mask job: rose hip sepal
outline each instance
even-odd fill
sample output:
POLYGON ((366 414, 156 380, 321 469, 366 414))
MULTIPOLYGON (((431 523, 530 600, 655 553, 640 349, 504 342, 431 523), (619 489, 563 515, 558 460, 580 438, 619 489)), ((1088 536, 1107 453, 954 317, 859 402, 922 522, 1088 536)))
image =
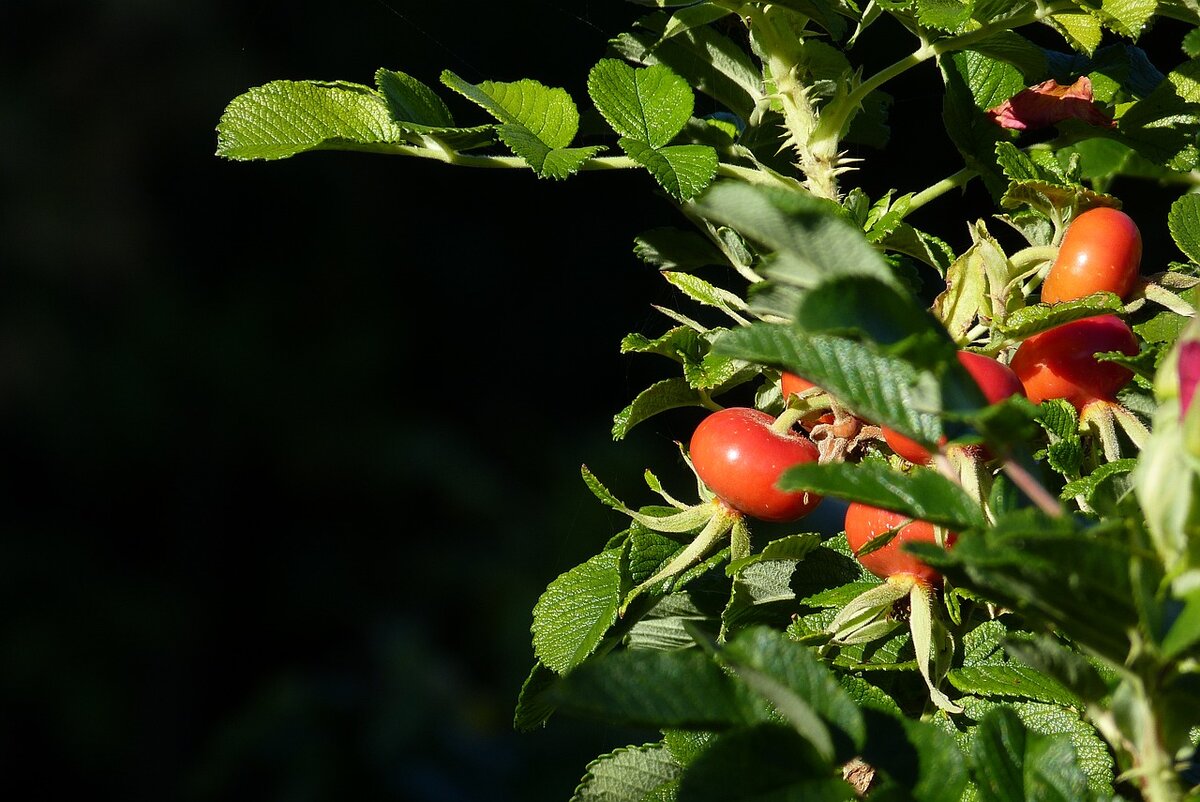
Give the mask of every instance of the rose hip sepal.
MULTIPOLYGON (((887 635, 900 625, 895 609, 906 597, 908 601, 908 624, 918 668, 926 684, 931 699, 938 708, 953 713, 962 712, 962 707, 947 697, 938 687, 941 679, 937 656, 949 646, 949 635, 934 613, 933 596, 942 583, 941 574, 913 555, 902 550, 903 543, 916 542, 937 543, 935 528, 927 522, 912 520, 904 515, 853 501, 846 510, 845 531, 848 544, 863 568, 885 580, 881 584, 868 589, 846 604, 829 625, 831 642, 843 644, 864 643, 887 635), (864 547, 893 530, 897 530, 888 543, 864 551, 864 547)), ((948 532, 943 542, 948 549, 957 537, 948 532)))
POLYGON ((772 428, 775 418, 755 408, 731 407, 712 413, 697 426, 690 441, 689 452, 695 473, 713 493, 732 509, 760 520, 772 522, 794 521, 810 513, 821 502, 821 496, 805 491, 782 491, 776 485, 783 472, 795 465, 818 461, 819 449, 803 434, 792 429, 779 432, 772 428))

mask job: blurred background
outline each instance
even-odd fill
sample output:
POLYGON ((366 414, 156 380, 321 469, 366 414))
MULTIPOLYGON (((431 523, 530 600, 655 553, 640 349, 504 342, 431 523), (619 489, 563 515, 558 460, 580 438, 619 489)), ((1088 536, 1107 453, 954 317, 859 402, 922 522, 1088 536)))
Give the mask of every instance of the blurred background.
MULTIPOLYGON (((113 0, 0 4, 0 539, 0 765, 7 780, 31 774, 47 799, 86 789, 90 796, 193 800, 566 800, 594 755, 655 736, 554 719, 540 733, 513 733, 512 708, 531 663, 530 610, 548 581, 597 551, 625 522, 595 501, 578 477, 583 462, 630 504, 651 503, 640 473, 650 467, 681 495, 689 489, 674 440, 685 439, 703 412, 684 409, 644 424, 619 444, 610 439, 611 416, 672 366, 658 357, 618 354, 625 333, 659 334, 669 323, 650 307, 683 303, 632 251, 633 236, 656 225, 686 225, 644 172, 587 173, 557 184, 523 171, 473 171, 410 159, 328 152, 272 163, 230 163, 217 158, 215 126, 226 103, 245 89, 276 79, 341 79, 370 84, 378 66, 404 70, 434 87, 443 68, 472 81, 530 78, 565 88, 584 106, 586 74, 614 35, 645 11, 629 2, 514 2, 481 8, 375 0, 343 3, 113 0)), ((903 190, 919 188, 957 169, 949 142, 929 150, 934 124, 891 147, 887 174, 903 190)), ((895 85, 897 110, 907 115, 940 114, 931 68, 895 85)), ((936 205, 913 218, 962 248, 967 226, 945 228, 936 205)), ((485 122, 484 114, 447 90, 441 92, 461 122, 485 122)), ((988 214, 989 203, 968 190, 953 215, 988 214)), ((863 51, 883 65, 898 53, 885 36, 863 51)), ((1141 197, 1158 221, 1167 202, 1149 186, 1141 197)), ((1147 231, 1147 260, 1176 257, 1147 231)), ((1114 188, 1128 203, 1143 187, 1114 188)))

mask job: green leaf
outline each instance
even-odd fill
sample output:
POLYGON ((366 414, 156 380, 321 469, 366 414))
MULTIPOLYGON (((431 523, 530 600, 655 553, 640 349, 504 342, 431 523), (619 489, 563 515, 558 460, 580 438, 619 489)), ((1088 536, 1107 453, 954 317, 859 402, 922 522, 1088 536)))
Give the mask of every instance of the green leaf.
POLYGON ((378 69, 375 75, 376 84, 383 95, 394 119, 400 123, 434 129, 454 127, 454 121, 448 106, 425 84, 402 72, 383 69, 378 69))
POLYGON ((966 50, 938 60, 946 89, 943 105, 943 120, 946 131, 964 159, 966 166, 976 170, 994 197, 999 198, 1006 188, 995 160, 995 144, 1007 135, 985 114, 986 110, 1013 96, 1025 87, 1025 78, 1016 67, 976 51, 966 50))
POLYGON ((577 108, 565 89, 548 87, 532 79, 525 79, 515 82, 501 82, 485 81, 472 85, 449 70, 442 72, 442 82, 493 115, 501 123, 524 128, 548 148, 564 148, 570 144, 578 130, 579 118, 577 108))
POLYGON ((1200 590, 1190 593, 1182 602, 1162 641, 1163 654, 1169 659, 1176 659, 1193 649, 1200 640, 1200 590))
POLYGON ((971 16, 974 4, 973 0, 918 0, 917 5, 918 18, 922 26, 934 28, 949 32, 958 32, 971 16))
POLYGON ((622 340, 620 347, 621 353, 652 353, 662 355, 682 364, 684 361, 701 359, 707 346, 703 341, 700 334, 693 329, 684 326, 680 326, 669 330, 658 338, 652 340, 638 333, 631 333, 622 340))
MULTIPOLYGON (((881 713, 899 718, 903 715, 902 711, 893 696, 881 688, 860 677, 850 674, 839 673, 838 680, 842 687, 849 695, 857 706, 869 715, 863 717, 869 723, 872 719, 868 711, 881 713)), ((869 739, 875 735, 875 731, 868 726, 867 731, 869 739)))
POLYGON ((1067 401, 1060 399, 1049 399, 1039 405, 1039 422, 1052 439, 1063 439, 1077 437, 1079 421, 1078 414, 1074 407, 1067 401))
POLYGON ((663 32, 660 42, 694 29, 717 21, 733 13, 730 9, 713 3, 701 2, 683 8, 672 14, 663 32))
POLYGON ((954 687, 963 693, 989 697, 1012 697, 1082 708, 1079 698, 1054 679, 1026 666, 1010 665, 984 665, 951 669, 946 677, 954 687))
POLYGON ((1099 19, 1091 14, 1079 12, 1076 8, 1047 18, 1047 22, 1053 27, 1059 31, 1073 48, 1089 55, 1093 54, 1101 42, 1103 35, 1102 27, 1099 19))
POLYGON ((497 129, 498 136, 515 154, 525 160, 540 177, 546 178, 565 179, 579 170, 585 162, 602 149, 599 145, 579 148, 553 148, 548 146, 533 133, 523 126, 511 124, 502 124, 497 129))
POLYGON ((718 736, 688 768, 679 787, 678 802, 752 802, 756 800, 779 802, 843 802, 853 797, 853 790, 839 778, 834 778, 834 767, 814 754, 804 739, 791 728, 774 724, 762 724, 752 728, 736 730, 718 736))
POLYGON ((1184 194, 1172 203, 1168 216, 1168 227, 1172 238, 1179 249, 1194 263, 1200 263, 1200 196, 1192 194, 1184 194))
POLYGON ((686 546, 680 541, 660 533, 639 528, 633 531, 629 540, 629 549, 626 569, 633 585, 640 584, 654 575, 686 546))
POLYGON ((967 345, 969 334, 981 316, 1002 320, 1006 309, 992 310, 992 296, 988 286, 994 285, 995 295, 999 296, 1008 282, 1011 272, 1009 260, 996 240, 990 235, 982 224, 971 226, 972 245, 950 265, 945 274, 946 289, 935 298, 932 305, 932 313, 941 323, 950 337, 960 345, 967 345))
POLYGON ((746 304, 739 295, 719 287, 693 275, 680 271, 666 270, 661 272, 666 281, 693 300, 701 304, 716 308, 737 320, 743 320, 738 313, 747 311, 746 304))
POLYGON ((941 406, 940 389, 932 377, 924 378, 906 361, 874 352, 866 345, 830 335, 805 333, 789 326, 759 323, 722 333, 713 343, 713 352, 793 372, 823 388, 863 419, 886 426, 924 443, 936 443, 942 434, 940 422, 935 413, 941 406))
POLYGON ((995 151, 998 163, 1006 176, 1010 181, 1040 181, 1056 183, 1062 183, 1060 176, 1040 165, 1033 159, 1031 155, 1019 149, 1011 143, 1002 141, 997 143, 995 151))
MULTIPOLYGON (((1167 571, 1182 573, 1186 568, 1200 565, 1200 540, 1195 537, 1200 517, 1200 476, 1185 444, 1186 428, 1181 425, 1178 401, 1172 400, 1162 403, 1154 416, 1151 436, 1142 448, 1137 465, 1132 474, 1136 496, 1154 547, 1167 571)), ((1189 328, 1197 325, 1194 318, 1189 328)))
POLYGON ((682 407, 693 406, 704 407, 704 402, 698 392, 690 386, 686 379, 677 377, 658 381, 642 392, 623 410, 615 416, 612 431, 614 440, 622 440, 634 426, 655 415, 668 410, 682 407))
POLYGON ((1108 692, 1106 683, 1087 659, 1048 634, 1041 634, 1031 639, 1010 639, 1005 644, 1005 650, 1016 659, 1035 670, 1043 677, 1055 680, 1083 702, 1094 703, 1104 698, 1108 692))
POLYGON ((935 317, 910 294, 872 277, 843 276, 826 280, 803 295, 795 313, 794 324, 811 333, 838 333, 867 338, 882 345, 903 345, 906 350, 934 351, 940 344, 949 350, 951 343, 935 317))
POLYGON ((795 592, 791 585, 793 576, 800 559, 764 559, 757 554, 738 565, 729 568, 733 573, 733 588, 722 616, 722 636, 727 637, 743 628, 756 623, 766 623, 782 627, 786 625, 795 610, 795 592))
POLYGON ((1016 713, 1007 708, 998 708, 986 713, 975 731, 971 752, 971 760, 980 798, 984 802, 1024 802, 1028 800, 1059 800, 1063 802, 1084 799, 1087 793, 1087 777, 1077 763, 1072 743, 1066 738, 1041 735, 1028 731, 1016 713))
POLYGON ((686 354, 683 364, 684 375, 689 385, 693 388, 713 391, 711 395, 718 395, 733 387, 758 376, 760 372, 759 368, 744 361, 710 353, 706 353, 698 360, 686 354))
POLYGON ((539 176, 563 179, 577 171, 584 162, 600 150, 599 146, 568 148, 578 131, 579 113, 573 101, 565 89, 548 87, 530 78, 511 83, 487 81, 472 85, 448 70, 442 73, 442 82, 493 115, 501 124, 497 130, 502 141, 518 156, 525 160, 539 176))
POLYGON ((532 630, 534 651, 539 660, 551 670, 560 674, 570 671, 592 654, 610 627, 616 622, 621 596, 621 549, 611 549, 600 553, 553 580, 534 605, 532 630))
POLYGON ((658 788, 678 780, 684 769, 663 743, 654 743, 641 746, 625 747, 597 758, 587 766, 586 773, 571 798, 570 802, 616 802, 623 800, 638 802, 658 788))
POLYGON ((719 728, 761 720, 765 713, 708 655, 696 648, 673 651, 630 650, 610 652, 587 661, 559 681, 548 693, 561 711, 618 725, 656 727, 676 727, 694 729, 719 728))
MULTIPOLYGON (((1080 209, 1100 205, 1116 205, 1112 197, 1082 186, 1061 183, 1061 178, 1052 181, 1042 180, 1020 180, 1011 183, 999 201, 1003 207, 1013 209, 1028 206, 1050 217, 1062 208, 1076 208, 1080 209)), ((1066 126, 1065 122, 1059 125, 1066 126)))
POLYGON ((1158 0, 1100 0, 1098 8, 1093 11, 1106 28, 1120 35, 1134 40, 1138 39, 1157 10, 1159 5, 1158 0))
POLYGON ((1137 464, 1137 460, 1130 458, 1102 464, 1086 476, 1066 483, 1060 492, 1060 498, 1067 499, 1082 497, 1089 505, 1093 505, 1096 500, 1097 494, 1112 493, 1111 485, 1114 480, 1128 475, 1137 464))
POLYGON ((713 732, 673 729, 663 729, 663 742, 678 762, 684 765, 690 764, 709 744, 715 736, 713 732))
POLYGON ((791 578, 791 589, 803 605, 815 607, 830 605, 833 599, 827 599, 823 602, 811 601, 837 592, 849 583, 866 581, 873 585, 878 584, 878 580, 863 569, 850 553, 843 534, 837 536, 811 552, 796 566, 791 578), (841 550, 830 546, 841 546, 841 550))
MULTIPOLYGON (((1023 76, 1025 83, 1031 84, 1043 78, 1047 72, 1047 57, 1045 52, 1027 39, 1012 31, 1002 31, 994 35, 974 44, 972 49, 987 58, 1009 64, 1017 68, 1023 76)), ((1013 8, 1013 4, 1005 0, 1000 1, 1006 8, 1013 8)))
POLYGON ((865 729, 859 709, 830 672, 810 649, 791 640, 781 633, 767 626, 757 626, 740 632, 721 652, 721 656, 751 688, 771 701, 777 711, 827 759, 834 759, 833 744, 823 722, 836 728, 847 741, 841 748, 850 751, 840 759, 849 759, 861 749, 865 740, 865 729))
POLYGON ((1200 28, 1195 28, 1188 32, 1184 37, 1181 45, 1185 55, 1189 58, 1197 58, 1200 54, 1200 28))
POLYGON ((716 173, 718 158, 715 149, 702 145, 678 145, 656 148, 638 140, 623 137, 618 142, 619 146, 635 161, 647 169, 661 186, 674 198, 681 201, 689 200, 700 193, 710 184, 716 173))
POLYGON ((890 510, 918 519, 957 530, 973 526, 982 526, 985 520, 979 504, 954 483, 933 470, 918 468, 902 473, 885 464, 874 462, 852 463, 833 462, 822 465, 814 463, 794 466, 783 473, 777 484, 782 490, 805 490, 850 501, 855 501, 890 510))
POLYGON ((665 147, 682 130, 692 114, 694 103, 693 93, 685 80, 665 66, 658 65, 638 69, 616 59, 602 59, 588 73, 588 91, 597 109, 613 129, 623 138, 637 140, 653 149, 665 147))
POLYGON ((877 244, 886 250, 907 255, 928 265, 940 274, 944 274, 954 259, 954 252, 949 244, 937 237, 915 228, 905 221, 903 221, 877 244))
POLYGON ((775 4, 795 11, 819 25, 826 30, 835 41, 841 40, 847 29, 846 21, 839 14, 847 14, 852 11, 847 4, 841 0, 783 0, 775 4))
POLYGON ((1119 296, 1109 292, 1098 292, 1083 298, 1051 304, 1033 304, 1013 312, 1005 321, 1000 331, 1005 338, 1013 340, 1023 340, 1039 333, 1073 321, 1104 314, 1121 313, 1124 305, 1119 296))
POLYGON ((963 666, 990 665, 1003 663, 1003 643, 1008 630, 1002 620, 993 619, 984 621, 964 633, 962 645, 962 662, 963 666))
POLYGON ((1095 183, 1099 179, 1111 178, 1126 171, 1127 166, 1131 163, 1133 151, 1127 145, 1109 138, 1097 137, 1079 142, 1063 151, 1069 154, 1077 154, 1080 158, 1081 178, 1095 183))
POLYGON ((218 155, 235 160, 280 159, 308 151, 327 149, 356 150, 371 150, 380 145, 405 141, 406 133, 393 119, 387 102, 377 91, 365 86, 348 82, 274 81, 262 86, 253 88, 229 102, 218 124, 218 155))
POLYGON ((1025 78, 1017 68, 1003 61, 990 58, 977 50, 962 50, 952 56, 966 82, 966 87, 971 93, 971 99, 977 109, 989 109, 1007 100, 1025 87, 1025 78))

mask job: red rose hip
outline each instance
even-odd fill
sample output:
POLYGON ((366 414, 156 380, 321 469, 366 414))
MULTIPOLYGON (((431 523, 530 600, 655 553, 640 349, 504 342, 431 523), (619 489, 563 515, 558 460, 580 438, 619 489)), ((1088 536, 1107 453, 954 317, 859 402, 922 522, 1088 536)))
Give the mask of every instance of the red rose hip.
MULTIPOLYGON (((848 505, 845 515, 845 531, 848 543, 862 566, 875 575, 885 579, 898 576, 910 576, 927 586, 939 586, 942 579, 940 573, 902 548, 904 543, 924 542, 937 543, 933 525, 924 521, 913 521, 905 526, 884 546, 861 556, 856 555, 871 540, 899 526, 909 519, 902 514, 855 502, 848 505)), ((954 532, 946 535, 946 547, 951 546, 956 538, 954 532)))
POLYGON ((1062 398, 1080 410, 1093 400, 1113 401, 1117 392, 1129 382, 1133 375, 1131 370, 1115 363, 1098 361, 1095 357, 1097 352, 1118 351, 1128 356, 1136 356, 1139 351, 1137 340, 1128 325, 1115 315, 1101 315, 1064 324, 1028 338, 1017 348, 1010 365, 1021 381, 1030 400, 1036 403, 1049 399, 1062 398))
POLYGON ((820 455, 817 447, 800 432, 793 430, 777 433, 771 427, 775 420, 771 415, 752 408, 732 407, 713 413, 702 420, 693 433, 689 447, 690 457, 697 475, 714 494, 733 509, 763 521, 784 522, 799 519, 813 510, 821 500, 820 496, 807 492, 786 492, 775 487, 779 477, 788 469, 796 465, 816 461, 820 455))

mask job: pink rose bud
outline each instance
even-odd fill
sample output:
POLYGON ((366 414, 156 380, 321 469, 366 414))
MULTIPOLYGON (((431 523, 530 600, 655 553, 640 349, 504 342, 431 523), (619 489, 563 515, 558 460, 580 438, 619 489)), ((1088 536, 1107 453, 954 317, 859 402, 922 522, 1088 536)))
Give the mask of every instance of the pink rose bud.
POLYGON ((1181 407, 1181 415, 1186 415, 1192 401, 1197 383, 1200 379, 1200 340, 1190 340, 1181 344, 1177 369, 1178 371, 1181 407))
POLYGON ((1112 127, 1115 123, 1095 105, 1090 78, 1082 76, 1071 85, 1063 85, 1052 79, 1023 90, 1000 104, 987 110, 988 117, 1002 127, 1020 130, 1046 127, 1067 119, 1076 118, 1092 125, 1112 127))

